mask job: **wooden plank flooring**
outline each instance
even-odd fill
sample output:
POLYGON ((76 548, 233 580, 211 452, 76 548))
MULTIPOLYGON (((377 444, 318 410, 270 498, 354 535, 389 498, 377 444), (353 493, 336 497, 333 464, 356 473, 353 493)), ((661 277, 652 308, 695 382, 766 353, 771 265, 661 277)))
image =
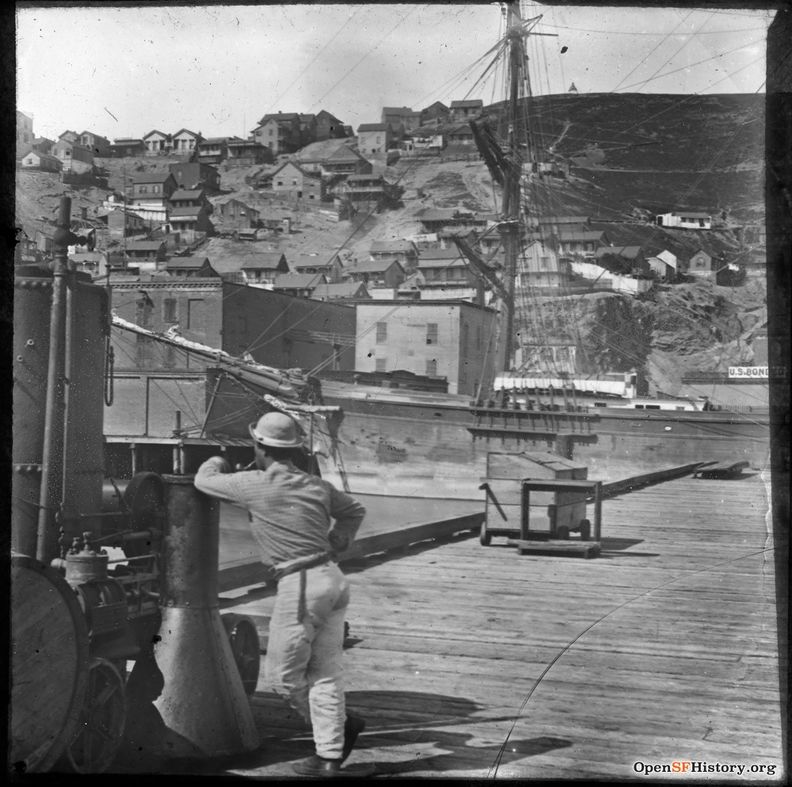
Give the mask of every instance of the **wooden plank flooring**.
MULTIPOLYGON (((348 618, 352 646, 346 650, 348 705, 369 722, 349 762, 377 762, 381 777, 421 777, 561 779, 636 779, 635 762, 670 765, 674 761, 774 766, 772 781, 783 781, 772 531, 767 519, 769 488, 759 473, 737 480, 677 479, 603 502, 602 553, 594 559, 521 555, 502 538, 483 548, 473 535, 458 536, 446 543, 417 545, 401 555, 380 557, 348 567, 353 593, 348 618)), ((312 753, 310 735, 281 700, 270 693, 262 678, 251 703, 263 738, 262 750, 244 757, 222 772, 257 778, 290 776, 289 762, 312 753)), ((273 598, 243 599, 228 610, 268 616, 273 598)), ((768 773, 704 773, 697 778, 768 780, 768 773)))

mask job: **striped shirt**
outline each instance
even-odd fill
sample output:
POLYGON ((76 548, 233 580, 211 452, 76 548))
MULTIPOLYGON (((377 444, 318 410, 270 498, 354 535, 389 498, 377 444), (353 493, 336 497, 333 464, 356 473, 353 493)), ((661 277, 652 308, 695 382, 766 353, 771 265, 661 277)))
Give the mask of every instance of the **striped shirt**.
POLYGON ((228 464, 224 458, 216 456, 207 460, 200 466, 194 480, 195 487, 208 495, 248 509, 253 534, 261 549, 263 563, 271 565, 332 550, 327 534, 331 529, 352 541, 365 516, 365 508, 350 495, 335 488, 330 482, 297 469, 291 462, 274 462, 265 470, 255 470, 230 473, 228 464))

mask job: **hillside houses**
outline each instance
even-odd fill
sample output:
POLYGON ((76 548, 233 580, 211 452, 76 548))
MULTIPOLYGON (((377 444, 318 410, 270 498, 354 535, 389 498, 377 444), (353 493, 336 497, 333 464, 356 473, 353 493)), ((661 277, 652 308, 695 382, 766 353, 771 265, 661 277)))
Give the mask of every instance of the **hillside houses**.
POLYGON ((52 154, 62 162, 62 171, 79 175, 93 172, 94 164, 94 155, 92 150, 76 141, 78 137, 77 133, 66 131, 58 139, 52 149, 52 154))
POLYGON ((580 256, 594 259, 597 249, 611 244, 605 231, 571 228, 564 226, 559 229, 558 233, 553 235, 557 244, 559 255, 564 256, 580 256))
POLYGON ((468 121, 470 119, 478 117, 483 111, 483 101, 478 99, 455 100, 451 102, 449 116, 452 122, 468 121))
POLYGON ((392 137, 390 127, 384 123, 366 123, 358 126, 357 132, 358 140, 358 148, 364 156, 380 157, 384 157, 391 146, 392 137))
POLYGON ((713 257, 703 249, 699 249, 689 258, 687 269, 687 273, 690 275, 703 278, 713 278, 715 267, 713 264, 713 257))
POLYGON ((22 157, 20 161, 20 166, 25 169, 32 169, 47 172, 60 173, 63 168, 63 162, 58 157, 38 152, 34 150, 30 150, 27 154, 22 157))
POLYGON ((329 260, 326 254, 312 254, 298 253, 289 256, 289 265, 292 272, 299 273, 321 273, 326 276, 327 282, 336 282, 341 280, 344 274, 344 267, 342 262, 337 254, 332 255, 329 260))
POLYGON ((446 288, 450 286, 458 288, 475 288, 478 284, 478 279, 469 269, 464 259, 457 248, 429 248, 420 250, 418 260, 418 270, 424 278, 426 288, 446 288))
POLYGON ((394 142, 398 142, 406 133, 421 125, 421 113, 413 111, 411 107, 383 107, 381 115, 381 123, 389 126, 392 138, 394 142))
POLYGON ((289 160, 269 175, 270 187, 275 193, 288 198, 312 200, 318 202, 322 200, 325 194, 324 183, 320 175, 314 172, 310 172, 294 161, 289 160))
POLYGON ((348 271, 349 278, 354 282, 363 282, 369 290, 373 288, 387 288, 394 291, 406 278, 406 272, 397 259, 371 259, 358 262, 355 266, 348 271))
POLYGON ((209 164, 197 161, 185 161, 169 165, 169 171, 173 176, 178 187, 182 189, 203 189, 209 193, 217 193, 220 189, 220 175, 218 170, 209 164))
POLYGON ((181 278, 219 278, 219 274, 212 266, 208 258, 203 256, 182 256, 171 258, 165 262, 164 267, 167 273, 173 276, 181 278))
POLYGON ((327 276, 323 273, 317 272, 315 273, 288 273, 278 274, 273 281, 272 288, 274 291, 301 298, 311 298, 314 292, 319 286, 327 284, 327 276))
POLYGON ((108 152, 108 157, 120 158, 125 157, 140 156, 144 155, 147 149, 143 140, 136 138, 117 138, 110 144, 108 152))
POLYGON ((414 273, 417 268, 418 260, 418 250, 412 241, 401 239, 396 240, 377 240, 372 242, 369 252, 371 260, 380 261, 398 261, 407 275, 414 273))
POLYGON ((483 214, 463 208, 426 208, 417 216, 427 234, 432 233, 445 229, 459 229, 467 231, 481 231, 487 228, 493 218, 492 214, 483 214))
POLYGON ((348 300, 363 300, 369 298, 369 293, 365 284, 361 281, 347 281, 345 282, 340 282, 320 284, 315 287, 311 296, 315 300, 327 301, 348 300))
POLYGON ((254 141, 269 148, 276 155, 283 153, 292 153, 299 149, 303 143, 301 131, 300 114, 295 112, 279 112, 274 114, 267 114, 262 117, 258 125, 251 133, 254 141))
POLYGON ((153 129, 143 136, 142 140, 145 147, 146 155, 153 156, 163 155, 171 150, 171 136, 157 129, 153 129))
POLYGON ((261 214, 259 210, 251 207, 244 202, 236 198, 230 198, 214 202, 214 214, 218 220, 222 222, 223 230, 258 228, 261 223, 261 214))
POLYGON ((661 214, 656 215, 656 225, 670 228, 691 229, 711 229, 712 225, 712 218, 710 214, 704 212, 692 211, 678 211, 661 214))
POLYGON ((281 252, 265 252, 260 254, 254 259, 243 264, 241 270, 247 283, 272 286, 275 282, 276 277, 291 272, 285 255, 281 252))

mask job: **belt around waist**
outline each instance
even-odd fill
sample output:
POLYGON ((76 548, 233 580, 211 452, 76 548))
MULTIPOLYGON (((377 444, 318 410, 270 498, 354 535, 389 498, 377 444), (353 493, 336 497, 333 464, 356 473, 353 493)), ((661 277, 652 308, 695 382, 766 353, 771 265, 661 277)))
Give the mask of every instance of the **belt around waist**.
POLYGON ((330 554, 326 553, 309 556, 282 563, 275 566, 275 576, 278 579, 301 570, 317 567, 331 562, 332 558, 330 554))

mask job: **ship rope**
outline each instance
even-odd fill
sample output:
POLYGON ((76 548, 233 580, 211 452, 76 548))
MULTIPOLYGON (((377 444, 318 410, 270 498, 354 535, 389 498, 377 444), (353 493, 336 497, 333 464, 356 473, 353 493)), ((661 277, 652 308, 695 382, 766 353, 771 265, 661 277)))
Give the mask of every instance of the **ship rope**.
POLYGON ((488 773, 488 778, 495 778, 502 763, 503 756, 509 741, 530 700, 543 680, 557 662, 578 642, 589 632, 599 624, 627 606, 681 580, 691 578, 700 574, 712 571, 748 558, 766 554, 774 551, 775 547, 768 547, 763 549, 744 554, 731 559, 722 561, 711 566, 677 576, 643 592, 636 596, 623 602, 601 616, 587 626, 579 633, 553 657, 533 684, 522 701, 502 744, 488 773))

